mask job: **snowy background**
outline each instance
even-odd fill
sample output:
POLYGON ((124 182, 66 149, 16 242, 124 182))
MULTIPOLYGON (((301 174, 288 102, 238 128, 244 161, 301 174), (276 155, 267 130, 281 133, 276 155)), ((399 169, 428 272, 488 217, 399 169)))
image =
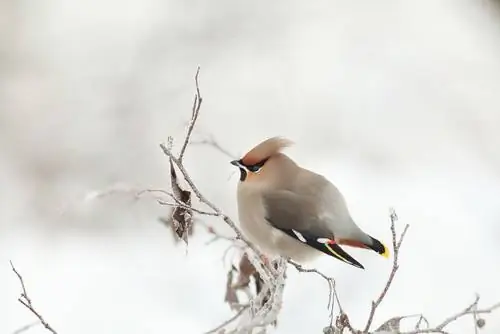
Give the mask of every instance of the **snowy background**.
MULTIPOLYGON (((8 263, 11 259, 24 277, 35 306, 60 334, 201 333, 219 324, 232 313, 223 301, 227 265, 220 260, 227 243, 203 244, 211 238, 199 228, 188 249, 172 242, 171 233, 156 220, 167 211, 151 200, 135 202, 125 195, 84 202, 87 193, 118 184, 157 188, 168 186, 167 161, 157 145, 171 135, 181 140, 191 108, 196 67, 201 65, 200 84, 204 100, 196 136, 211 134, 229 150, 239 155, 269 136, 284 135, 297 143, 286 152, 303 165, 327 176, 343 191, 356 222, 377 238, 390 242, 388 210, 393 205, 403 223, 411 225, 401 252, 401 268, 389 294, 377 313, 375 325, 392 316, 424 312, 434 323, 466 306, 480 292, 484 307, 500 300, 500 60, 500 17, 498 9, 486 0, 290 1, 166 0, 0 1, 0 332, 8 334, 35 318, 16 301, 21 288, 8 263)), ((380 293, 392 262, 367 251, 352 250, 352 254, 367 268, 364 272, 324 256, 312 265, 337 278, 341 299, 355 326, 363 327, 372 300, 380 293)), ((290 271, 284 306, 276 333, 319 333, 327 323, 327 284, 316 276, 290 271)), ((185 162, 202 192, 236 218, 235 188, 238 178, 227 157, 209 147, 191 146, 185 162)), ((500 332, 500 313, 486 317, 485 334, 500 332)), ((467 319, 448 329, 453 333, 472 333, 472 320, 467 319)), ((221 221, 211 221, 218 229, 225 229, 221 221)), ((46 333, 40 326, 28 333, 46 333)))

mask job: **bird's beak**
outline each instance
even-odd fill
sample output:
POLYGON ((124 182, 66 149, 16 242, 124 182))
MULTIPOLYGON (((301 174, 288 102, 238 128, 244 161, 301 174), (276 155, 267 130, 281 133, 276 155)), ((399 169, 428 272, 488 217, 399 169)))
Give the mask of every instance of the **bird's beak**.
POLYGON ((243 167, 240 161, 241 160, 234 160, 230 162, 231 164, 237 167, 241 168, 243 167))

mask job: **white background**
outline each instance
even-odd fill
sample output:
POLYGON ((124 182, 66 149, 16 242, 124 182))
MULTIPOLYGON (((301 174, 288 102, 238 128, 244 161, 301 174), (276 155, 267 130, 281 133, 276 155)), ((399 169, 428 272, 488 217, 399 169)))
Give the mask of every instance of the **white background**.
MULTIPOLYGON (((167 211, 148 198, 135 203, 129 196, 122 195, 84 202, 87 193, 119 184, 153 188, 168 187, 168 163, 157 145, 170 135, 182 138, 192 103, 196 66, 201 65, 200 83, 204 99, 196 137, 211 133, 229 150, 239 155, 269 136, 284 135, 297 143, 287 152, 302 165, 325 175, 343 191, 354 219, 369 233, 389 243, 388 208, 394 206, 402 224, 411 225, 401 252, 401 268, 389 294, 377 313, 375 325, 394 315, 425 313, 434 323, 466 306, 480 292, 484 307, 500 300, 500 224, 500 15, 489 1, 442 0, 396 1, 157 1, 3 1, 0 5, 0 333, 10 333, 35 318, 16 301, 21 289, 7 261, 12 260, 22 274, 36 307, 60 334, 103 333, 203 333, 232 315, 223 301, 227 265, 220 260, 227 243, 203 244, 211 238, 199 227, 189 246, 173 245, 171 233, 155 220, 167 211)), ((311 265, 337 278, 339 293, 355 327, 363 327, 372 300, 380 293, 392 262, 367 251, 350 251, 367 268, 363 272, 325 256, 311 265)), ((326 283, 315 276, 290 272, 277 333, 320 333, 328 321, 326 283)), ((186 164, 203 193, 236 218, 235 188, 238 178, 228 158, 208 147, 194 146, 187 151, 186 164)), ((499 313, 487 317, 483 334, 500 332, 499 313)), ((472 333, 472 322, 469 318, 448 329, 453 333, 472 333)), ((223 222, 208 219, 217 228, 224 231, 223 222)), ((28 333, 46 333, 40 326, 28 333)))

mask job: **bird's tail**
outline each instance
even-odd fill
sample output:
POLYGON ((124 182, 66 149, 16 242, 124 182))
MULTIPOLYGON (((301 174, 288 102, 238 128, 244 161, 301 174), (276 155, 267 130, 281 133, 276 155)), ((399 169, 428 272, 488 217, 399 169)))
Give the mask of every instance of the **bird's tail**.
POLYGON ((389 257, 390 253, 390 252, 387 246, 378 240, 370 236, 369 237, 371 240, 371 244, 368 245, 368 243, 366 246, 379 254, 387 258, 389 257))

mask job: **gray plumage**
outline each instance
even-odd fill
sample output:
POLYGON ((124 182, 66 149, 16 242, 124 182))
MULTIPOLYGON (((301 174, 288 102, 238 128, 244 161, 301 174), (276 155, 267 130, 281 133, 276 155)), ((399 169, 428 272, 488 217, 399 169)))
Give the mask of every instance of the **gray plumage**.
POLYGON ((343 196, 335 186, 323 176, 298 166, 294 161, 279 151, 283 147, 277 144, 278 138, 271 138, 258 145, 241 159, 232 163, 238 166, 242 172, 237 191, 237 200, 240 224, 244 234, 266 254, 272 256, 285 256, 300 262, 309 261, 322 253, 304 241, 304 236, 315 239, 352 240, 369 246, 373 244, 373 240, 378 241, 362 231, 352 219, 343 196), (273 150, 264 149, 273 145, 273 150))

